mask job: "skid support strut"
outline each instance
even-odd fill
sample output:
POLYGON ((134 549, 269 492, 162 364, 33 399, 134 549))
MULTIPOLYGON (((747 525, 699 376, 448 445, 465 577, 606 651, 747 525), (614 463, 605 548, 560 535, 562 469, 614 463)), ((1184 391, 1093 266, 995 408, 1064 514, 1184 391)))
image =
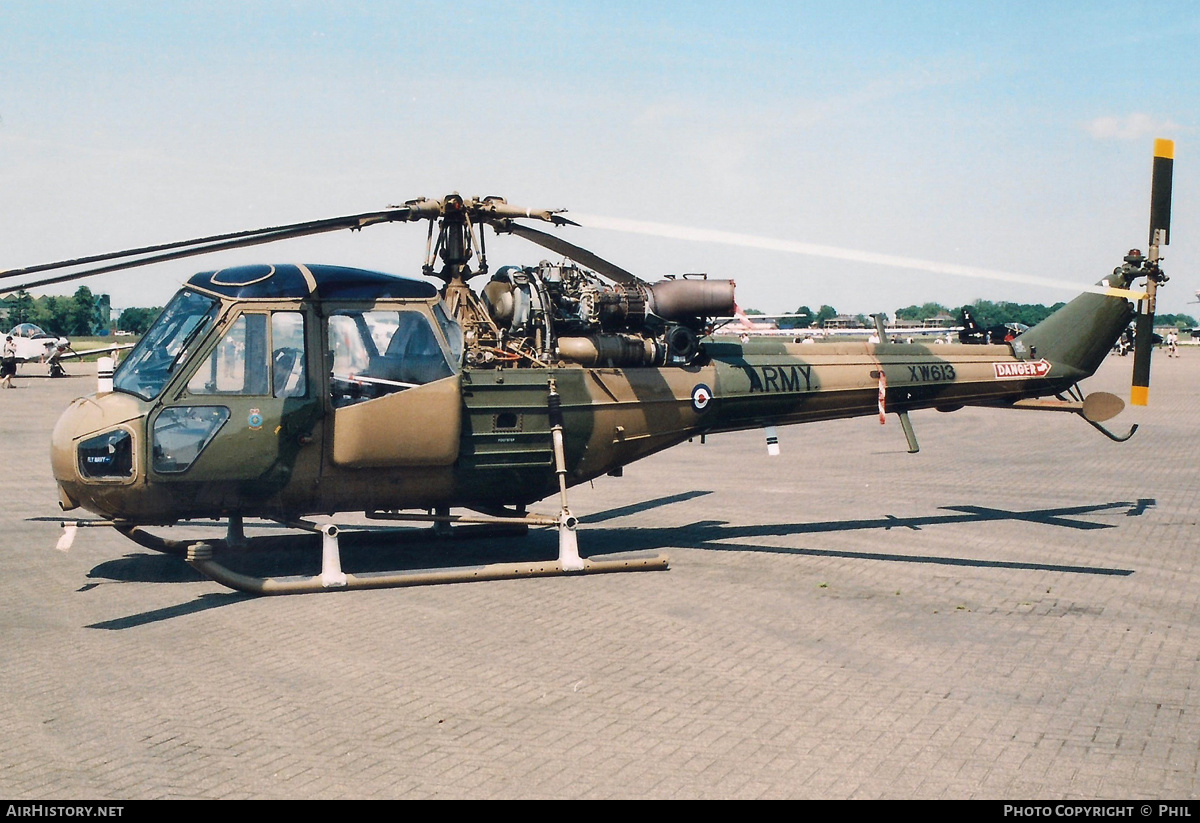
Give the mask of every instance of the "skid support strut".
POLYGON ((341 568, 340 555, 340 549, 338 539, 339 530, 335 525, 327 524, 321 528, 322 538, 322 569, 321 580, 323 588, 339 588, 345 586, 347 579, 341 568))
MULTIPOLYGON (((668 568, 667 556, 657 553, 640 553, 601 558, 580 558, 580 568, 564 568, 562 560, 506 563, 353 574, 342 572, 339 541, 340 531, 333 524, 321 525, 300 521, 288 525, 320 533, 322 537, 322 571, 319 575, 271 578, 254 577, 233 571, 213 559, 214 543, 194 543, 187 547, 186 562, 204 575, 232 589, 256 595, 296 594, 359 589, 384 588, 575 574, 660 570, 668 568)), ((476 515, 445 515, 438 522, 451 523, 508 524, 519 523, 541 526, 556 525, 558 521, 545 515, 529 514, 519 518, 501 518, 476 515)), ((373 513, 377 519, 410 520, 430 520, 436 516, 395 513, 373 513)))
POLYGON ((561 509, 558 520, 559 540, 559 562, 564 571, 582 571, 585 567, 579 554, 576 530, 579 522, 570 512, 567 496, 566 468, 563 433, 563 418, 561 406, 561 399, 557 391, 556 380, 550 378, 548 386, 548 412, 552 439, 556 473, 559 485, 561 509))

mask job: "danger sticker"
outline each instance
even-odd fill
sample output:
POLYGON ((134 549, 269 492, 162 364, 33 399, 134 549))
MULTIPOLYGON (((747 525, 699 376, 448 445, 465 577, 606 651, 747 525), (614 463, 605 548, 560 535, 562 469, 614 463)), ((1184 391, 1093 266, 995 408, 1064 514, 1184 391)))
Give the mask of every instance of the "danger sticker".
POLYGON ((1045 377, 1051 369, 1051 363, 1044 359, 1037 361, 1030 361, 994 363, 995 379, 1031 377, 1045 377))

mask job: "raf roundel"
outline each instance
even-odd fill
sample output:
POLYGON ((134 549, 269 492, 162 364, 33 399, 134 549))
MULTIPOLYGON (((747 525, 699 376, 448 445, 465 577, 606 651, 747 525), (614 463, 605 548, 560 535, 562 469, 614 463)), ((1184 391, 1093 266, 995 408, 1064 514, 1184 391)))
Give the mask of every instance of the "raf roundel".
POLYGON ((711 390, 706 384, 699 384, 693 388, 691 395, 692 405, 697 412, 704 412, 709 405, 713 395, 711 390))

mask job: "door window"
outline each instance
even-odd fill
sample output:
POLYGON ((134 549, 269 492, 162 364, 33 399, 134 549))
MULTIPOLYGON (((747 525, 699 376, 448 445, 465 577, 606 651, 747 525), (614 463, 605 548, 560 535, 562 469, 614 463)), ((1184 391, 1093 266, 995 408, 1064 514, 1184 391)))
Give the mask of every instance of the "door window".
POLYGON ((267 314, 242 314, 234 323, 188 383, 189 393, 200 395, 265 395, 269 393, 267 346, 267 314))
POLYGON ((236 320, 189 381, 188 390, 193 395, 272 395, 276 397, 302 397, 307 395, 307 375, 304 338, 305 330, 304 315, 299 312, 281 311, 268 315, 259 313, 243 314, 236 320))
POLYGON ((305 349, 305 327, 303 314, 299 312, 276 312, 271 315, 271 332, 273 391, 275 397, 302 397, 307 395, 307 379, 305 349))
POLYGON ((429 383, 454 374, 428 317, 417 311, 379 311, 339 311, 329 317, 328 326, 331 361, 331 391, 333 405, 338 408, 429 383))

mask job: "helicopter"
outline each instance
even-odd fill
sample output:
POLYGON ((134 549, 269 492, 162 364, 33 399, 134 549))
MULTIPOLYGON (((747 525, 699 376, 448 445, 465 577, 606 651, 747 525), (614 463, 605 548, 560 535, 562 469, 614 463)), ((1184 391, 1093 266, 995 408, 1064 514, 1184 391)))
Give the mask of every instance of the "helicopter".
POLYGON ((687 275, 651 283, 589 251, 527 223, 576 226, 560 209, 524 209, 497 197, 419 198, 385 210, 207 237, 0 272, 1 279, 66 269, 70 272, 21 284, 24 289, 151 263, 330 231, 394 223, 427 222, 424 280, 332 265, 258 264, 201 272, 186 282, 118 368, 101 360, 97 393, 73 401, 52 434, 51 463, 63 511, 88 510, 98 517, 64 522, 63 549, 81 526, 107 526, 147 548, 180 556, 201 573, 233 589, 256 594, 308 593, 489 579, 668 568, 666 556, 581 557, 568 490, 692 438, 739 430, 764 429, 769 453, 777 453, 776 426, 858 417, 897 415, 912 451, 919 450, 909 411, 984 406, 1074 413, 1113 440, 1128 440, 1102 426, 1125 407, 1119 396, 1080 390, 1136 315, 1139 330, 1131 402, 1146 404, 1156 287, 1167 280, 1159 265, 1161 247, 1168 243, 1173 142, 1155 142, 1149 253, 1131 250, 1113 273, 1010 342, 932 344, 890 342, 880 315, 875 316, 879 341, 801 342, 714 333, 714 318, 738 316, 734 281, 687 275), (342 570, 339 519, 360 513, 379 522, 425 522, 444 533, 465 524, 558 530, 556 561, 354 574, 342 570), (315 576, 251 577, 221 562, 225 553, 266 547, 272 538, 246 535, 245 519, 263 519, 320 537, 322 567, 315 576), (563 258, 490 269, 484 230, 521 237, 563 258), (222 539, 184 540, 163 537, 154 530, 202 519, 226 523, 222 539), (556 496, 557 514, 531 513, 529 506, 556 496))

